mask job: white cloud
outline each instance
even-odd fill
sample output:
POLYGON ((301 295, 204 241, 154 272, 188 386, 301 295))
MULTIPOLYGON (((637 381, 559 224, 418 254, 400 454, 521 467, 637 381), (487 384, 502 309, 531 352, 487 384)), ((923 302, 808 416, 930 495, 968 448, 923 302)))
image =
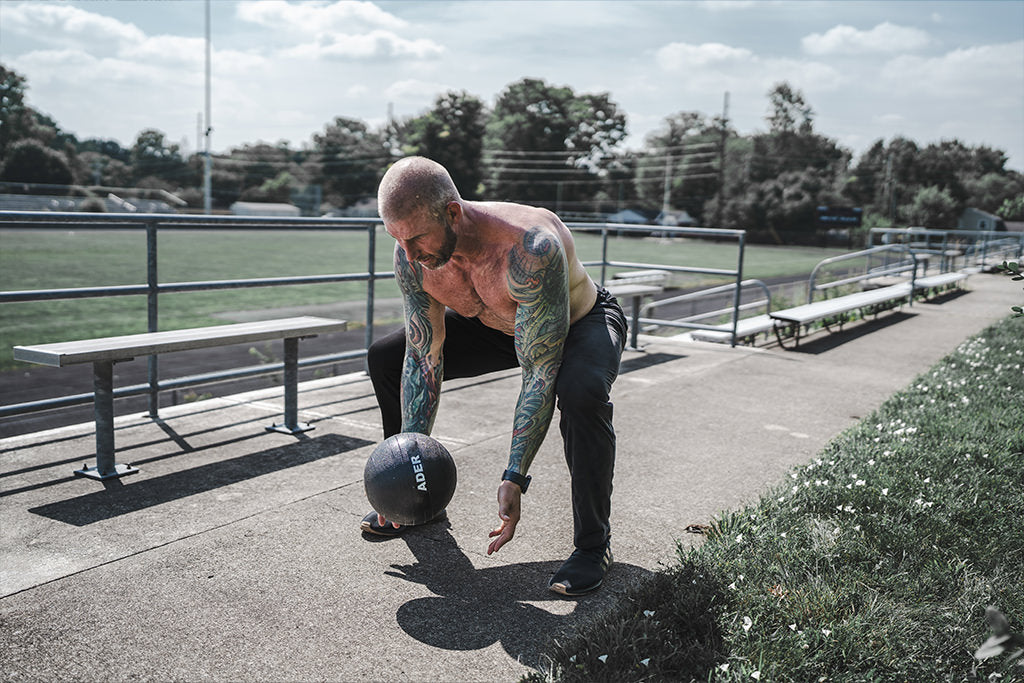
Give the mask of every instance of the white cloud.
POLYGON ((3 8, 2 17, 5 27, 15 32, 49 44, 67 46, 70 42, 80 47, 130 44, 142 41, 146 35, 133 24, 122 22, 116 19, 89 12, 70 5, 56 5, 37 3, 24 3, 3 8))
POLYGON ((448 86, 440 83, 422 81, 409 79, 395 82, 385 89, 384 93, 390 101, 400 102, 431 103, 440 94, 452 89, 448 86))
POLYGON ((361 35, 339 34, 321 34, 317 40, 281 50, 280 55, 287 57, 321 59, 359 59, 363 60, 400 58, 427 59, 438 57, 445 51, 443 47, 427 39, 405 39, 389 31, 376 30, 361 35))
POLYGON ((724 90, 750 92, 762 96, 774 84, 781 81, 790 81, 796 88, 824 91, 837 89, 843 82, 842 74, 831 66, 820 62, 771 57, 761 57, 750 50, 717 43, 694 45, 683 43, 671 43, 658 49, 655 54, 658 67, 667 74, 681 76, 680 80, 672 85, 690 92, 699 91, 720 93, 724 90))
POLYGON ((754 57, 752 52, 743 48, 736 48, 719 43, 707 43, 696 45, 675 42, 665 45, 657 50, 656 57, 659 66, 666 71, 679 71, 698 67, 702 68, 714 65, 725 65, 751 61, 754 57))
POLYGON ((905 55, 894 58, 884 65, 881 72, 883 84, 899 88, 903 95, 927 92, 929 97, 950 100, 972 97, 977 98, 979 108, 985 102, 1005 95, 1015 100, 1015 106, 1020 107, 1019 95, 1024 89, 1024 40, 1017 42, 958 49, 937 57, 924 57, 905 55))
POLYGON ((277 31, 284 30, 307 34, 347 30, 355 28, 376 28, 399 29, 406 26, 406 21, 384 11, 372 2, 362 2, 351 0, 341 0, 332 3, 320 2, 306 2, 293 4, 279 0, 246 0, 238 4, 236 14, 239 18, 277 31))
POLYGON ((916 28, 900 26, 884 21, 866 32, 847 25, 837 25, 823 34, 814 33, 804 37, 800 42, 805 53, 816 55, 851 54, 909 52, 919 50, 929 45, 932 41, 927 32, 916 28))

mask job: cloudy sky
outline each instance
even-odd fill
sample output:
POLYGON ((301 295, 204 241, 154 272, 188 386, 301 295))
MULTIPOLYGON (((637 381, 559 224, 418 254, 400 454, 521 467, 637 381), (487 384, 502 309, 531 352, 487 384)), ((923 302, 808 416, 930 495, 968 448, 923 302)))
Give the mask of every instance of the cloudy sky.
MULTIPOLYGON (((356 117, 376 127, 389 115, 410 116, 430 108, 439 93, 464 90, 491 104, 507 85, 528 76, 583 92, 607 92, 628 116, 629 147, 636 147, 666 116, 681 111, 721 114, 725 91, 730 93, 729 119, 742 134, 766 129, 767 91, 783 79, 801 91, 815 112, 815 128, 859 154, 875 141, 901 135, 925 144, 951 138, 1006 150, 1012 168, 1024 171, 1024 0, 973 1, 674 1, 670 0, 472 1, 289 2, 212 0, 212 148, 217 152, 247 143, 286 141, 299 148, 336 116, 356 117)), ((43 1, 0 0, 0 62, 28 78, 28 102, 80 138, 109 138, 129 146, 142 128, 156 128, 188 151, 196 148, 197 116, 204 108, 205 3, 201 0, 43 1)))

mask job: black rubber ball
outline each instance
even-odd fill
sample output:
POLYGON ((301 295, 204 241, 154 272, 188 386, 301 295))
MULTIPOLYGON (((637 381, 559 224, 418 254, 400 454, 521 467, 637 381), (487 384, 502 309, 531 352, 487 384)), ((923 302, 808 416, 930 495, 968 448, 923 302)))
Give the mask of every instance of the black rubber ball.
POLYGON ((370 455, 364 468, 364 484, 367 497, 373 509, 389 521, 404 525, 422 524, 431 520, 448 505, 456 488, 457 474, 454 460, 445 447, 433 438, 420 433, 400 433, 381 442, 370 455))

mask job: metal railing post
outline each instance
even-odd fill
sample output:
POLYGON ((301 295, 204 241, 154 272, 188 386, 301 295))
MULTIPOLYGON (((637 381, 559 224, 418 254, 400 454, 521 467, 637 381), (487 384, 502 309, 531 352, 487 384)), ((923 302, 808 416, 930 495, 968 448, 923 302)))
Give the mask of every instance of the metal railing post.
POLYGON ((736 283, 733 301, 731 347, 735 347, 737 342, 737 334, 742 293, 743 271, 745 243, 745 233, 741 233, 738 238, 738 258, 736 278, 736 283))
POLYGON ((608 258, 607 259, 608 241, 608 228, 606 226, 602 228, 602 240, 601 263, 601 269, 600 282, 601 286, 605 286, 606 282, 608 258))
MULTIPOLYGON (((147 250, 147 332, 159 332, 158 283, 157 221, 147 221, 145 225, 147 250)), ((148 356, 147 379, 149 387, 148 396, 148 416, 154 419, 158 417, 159 403, 159 375, 158 356, 155 354, 148 356)))
POLYGON ((366 313, 365 348, 368 349, 373 341, 374 331, 375 283, 375 258, 376 224, 371 222, 368 228, 368 269, 366 313))

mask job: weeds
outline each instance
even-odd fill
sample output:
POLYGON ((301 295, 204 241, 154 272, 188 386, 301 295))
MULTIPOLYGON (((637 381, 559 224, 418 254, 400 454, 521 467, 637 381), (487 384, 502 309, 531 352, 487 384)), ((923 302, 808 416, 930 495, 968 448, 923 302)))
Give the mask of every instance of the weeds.
POLYGON ((1018 644, 1024 619, 1024 425, 1024 319, 1012 317, 969 340, 859 424, 834 440, 812 461, 797 468, 755 505, 719 516, 703 546, 678 552, 678 565, 660 574, 599 621, 588 625, 573 640, 555 644, 550 651, 551 669, 530 679, 567 680, 866 681, 1024 680, 1018 644), (993 621, 993 610, 1004 618, 993 621))

